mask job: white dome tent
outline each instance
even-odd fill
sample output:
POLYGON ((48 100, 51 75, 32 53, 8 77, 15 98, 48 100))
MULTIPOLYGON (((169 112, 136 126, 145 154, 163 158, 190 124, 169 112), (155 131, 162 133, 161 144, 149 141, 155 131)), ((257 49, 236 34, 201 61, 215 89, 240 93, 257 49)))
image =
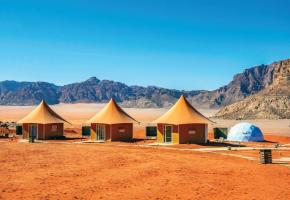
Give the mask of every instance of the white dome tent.
POLYGON ((229 132, 227 139, 227 140, 231 141, 248 142, 261 142, 265 140, 261 131, 258 127, 254 125, 249 123, 243 122, 244 123, 239 123, 232 127, 229 132))

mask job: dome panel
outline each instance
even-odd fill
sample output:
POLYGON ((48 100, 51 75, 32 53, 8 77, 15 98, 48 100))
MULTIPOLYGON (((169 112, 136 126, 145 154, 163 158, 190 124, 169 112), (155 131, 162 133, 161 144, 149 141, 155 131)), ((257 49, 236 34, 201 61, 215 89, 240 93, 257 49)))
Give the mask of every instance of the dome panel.
POLYGON ((252 124, 248 123, 240 123, 238 124, 237 124, 231 128, 228 135, 227 140, 231 141, 250 142, 259 142, 264 141, 264 138, 262 133, 260 129, 256 126, 252 124))

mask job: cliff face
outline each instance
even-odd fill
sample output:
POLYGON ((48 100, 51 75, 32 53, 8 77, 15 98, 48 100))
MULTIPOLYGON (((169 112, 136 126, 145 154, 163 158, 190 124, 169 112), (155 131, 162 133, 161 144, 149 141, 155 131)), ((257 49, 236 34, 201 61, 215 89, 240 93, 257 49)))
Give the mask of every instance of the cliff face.
POLYGON ((273 77, 274 65, 261 65, 246 70, 242 73, 235 75, 233 79, 229 84, 218 89, 213 91, 208 91, 197 95, 192 98, 191 101, 194 104, 199 105, 204 107, 215 108, 223 107, 242 100, 245 98, 262 90, 268 86, 273 83, 273 77))
POLYGON ((241 101, 225 107, 216 114, 216 117, 226 119, 290 119, 290 59, 283 61, 274 63, 269 66, 273 70, 272 74, 273 79, 271 83, 266 88, 254 95, 250 96, 245 99, 241 101))

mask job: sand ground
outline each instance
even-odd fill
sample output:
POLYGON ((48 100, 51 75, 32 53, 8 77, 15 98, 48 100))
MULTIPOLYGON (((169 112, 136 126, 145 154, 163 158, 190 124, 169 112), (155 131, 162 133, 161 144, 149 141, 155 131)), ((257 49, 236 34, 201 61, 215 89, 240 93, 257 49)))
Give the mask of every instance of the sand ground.
MULTIPOLYGON (((87 120, 93 116, 105 106, 105 104, 60 104, 52 106, 55 111, 71 122, 73 126, 66 125, 67 127, 74 128, 80 128, 87 120)), ((130 109, 125 109, 129 114, 142 123, 135 126, 136 136, 141 138, 144 134, 144 127, 148 125, 168 110, 167 108, 155 109, 144 109, 128 108, 130 109)), ((265 135, 271 135, 290 136, 290 120, 249 120, 249 122, 253 123, 260 127, 265 135)), ((35 106, 0 106, 0 121, 18 121, 30 112, 35 106)), ((213 132, 212 127, 230 127, 239 122, 234 120, 225 120, 213 119, 216 123, 209 126, 209 132, 213 132)), ((213 116, 218 110, 212 110, 200 109, 200 112, 209 117, 213 116)))
MULTIPOLYGON (((142 148, 135 145, 99 144, 33 144, 2 141, 0 140, 0 199, 132 199, 205 199, 240 200, 245 199, 266 200, 279 199, 284 200, 290 198, 290 168, 282 165, 262 165, 257 162, 237 157, 222 155, 218 153, 193 152, 155 148, 142 148)), ((282 156, 289 156, 289 152, 281 151, 282 156)), ((256 156, 259 152, 251 152, 256 156)), ((278 151, 273 156, 280 155, 278 151)))

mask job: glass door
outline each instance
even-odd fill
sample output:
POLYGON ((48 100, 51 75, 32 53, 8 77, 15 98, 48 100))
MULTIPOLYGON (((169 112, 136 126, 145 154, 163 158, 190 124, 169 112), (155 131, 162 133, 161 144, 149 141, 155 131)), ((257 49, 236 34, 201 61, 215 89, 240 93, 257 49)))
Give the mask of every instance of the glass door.
POLYGON ((167 143, 171 143, 172 141, 172 126, 170 125, 165 125, 164 128, 164 142, 167 143))
POLYGON ((37 124, 31 124, 29 127, 29 136, 35 139, 37 139, 37 124))
POLYGON ((99 141, 105 141, 105 125, 97 125, 97 130, 96 128, 97 132, 97 135, 96 140, 99 141))

